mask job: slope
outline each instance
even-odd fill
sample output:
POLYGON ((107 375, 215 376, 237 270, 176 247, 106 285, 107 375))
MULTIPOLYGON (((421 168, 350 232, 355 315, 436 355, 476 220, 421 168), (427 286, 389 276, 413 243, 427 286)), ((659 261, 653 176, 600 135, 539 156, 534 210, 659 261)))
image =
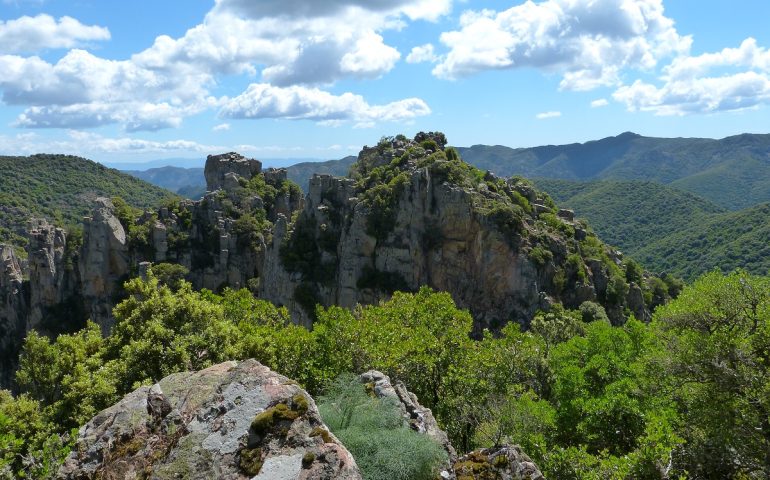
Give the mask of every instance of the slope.
POLYGON ((21 248, 28 242, 24 235, 25 227, 30 217, 44 217, 61 225, 73 225, 79 223, 90 211, 97 196, 120 196, 130 204, 141 208, 156 206, 165 198, 175 196, 170 192, 154 186, 128 175, 83 158, 61 155, 38 154, 28 157, 0 156, 0 170, 3 174, 0 178, 0 243, 9 243, 21 248))
MULTIPOLYGON (((599 236, 605 241, 620 248, 623 252, 633 256, 648 244, 662 239, 685 228, 690 225, 700 223, 714 214, 722 213, 726 210, 706 200, 689 193, 652 182, 640 181, 611 181, 577 182, 561 180, 537 179, 533 181, 537 187, 547 192, 562 206, 573 209, 579 217, 587 219, 599 236)), ((655 270, 657 265, 644 265, 655 270)))
POLYGON ((652 138, 627 132, 617 136, 579 144, 512 149, 507 147, 478 145, 458 149, 465 160, 477 167, 502 176, 521 175, 525 176, 574 180, 620 179, 627 180, 647 180, 666 184, 675 183, 677 187, 693 192, 725 208, 736 210, 770 200, 770 135, 744 134, 718 140, 699 138, 652 138))
POLYGON ((754 274, 767 275, 770 271, 770 224, 767 220, 770 216, 770 204, 763 204, 735 212, 729 212, 689 224, 680 231, 651 243, 636 252, 636 258, 645 265, 656 265, 657 268, 690 280, 702 273, 717 268, 726 273, 740 267, 754 274))

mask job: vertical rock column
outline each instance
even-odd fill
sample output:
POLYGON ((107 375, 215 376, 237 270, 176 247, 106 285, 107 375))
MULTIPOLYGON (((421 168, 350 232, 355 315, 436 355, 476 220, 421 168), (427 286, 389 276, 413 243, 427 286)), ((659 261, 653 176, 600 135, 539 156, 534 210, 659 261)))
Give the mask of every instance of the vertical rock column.
POLYGON ((125 230, 114 214, 114 207, 110 199, 99 197, 96 201, 96 206, 91 217, 84 218, 84 238, 80 257, 79 268, 82 285, 82 291, 87 313, 90 319, 100 325, 103 334, 107 335, 114 322, 112 311, 116 298, 122 289, 121 282, 126 279, 129 272, 128 250, 125 230))

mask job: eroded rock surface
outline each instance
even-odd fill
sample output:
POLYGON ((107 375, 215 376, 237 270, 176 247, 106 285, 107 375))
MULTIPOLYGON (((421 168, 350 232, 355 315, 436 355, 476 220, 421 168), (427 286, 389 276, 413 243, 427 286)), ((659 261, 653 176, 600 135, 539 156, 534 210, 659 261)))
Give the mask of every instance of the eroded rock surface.
POLYGON ((233 181, 237 187, 237 177, 242 177, 247 180, 261 172, 262 164, 257 160, 253 159, 249 159, 235 152, 230 152, 219 155, 209 155, 205 164, 204 173, 208 191, 214 191, 228 187, 233 188, 233 181))
POLYGON ((58 477, 64 479, 119 478, 187 479, 333 479, 352 480, 361 478, 354 459, 323 423, 312 398, 294 382, 272 371, 253 360, 226 362, 195 373, 181 373, 170 375, 151 387, 143 387, 126 396, 117 404, 99 413, 80 430, 76 448, 59 471, 58 477))
POLYGON ((517 446, 501 446, 493 448, 476 450, 462 457, 454 463, 453 468, 457 480, 483 480, 487 479, 508 480, 545 480, 545 478, 533 461, 517 446))

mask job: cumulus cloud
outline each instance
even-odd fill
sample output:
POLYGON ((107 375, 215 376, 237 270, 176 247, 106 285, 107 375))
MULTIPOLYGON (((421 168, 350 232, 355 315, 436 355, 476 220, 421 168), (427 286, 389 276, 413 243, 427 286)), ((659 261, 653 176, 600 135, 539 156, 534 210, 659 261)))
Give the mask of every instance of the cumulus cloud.
POLYGON ((770 51, 757 45, 756 40, 748 38, 737 48, 725 48, 719 52, 702 54, 697 56, 682 56, 673 60, 670 65, 664 67, 660 86, 640 80, 616 89, 612 98, 625 104, 630 111, 646 111, 665 116, 742 110, 770 103, 770 51))
POLYGON ((547 111, 549 112, 544 112, 536 114, 536 119, 540 120, 544 119, 557 118, 562 116, 562 113, 559 111, 547 111))
POLYGON ((603 107, 608 105, 609 103, 605 98, 601 98, 593 101, 590 104, 591 108, 598 108, 603 107))
POLYGON ((588 90, 601 86, 620 84, 620 72, 625 68, 653 69, 662 57, 688 52, 692 38, 677 33, 672 20, 665 16, 661 0, 548 0, 540 3, 528 2, 500 12, 489 10, 464 12, 461 17, 459 30, 442 33, 440 40, 449 50, 432 72, 440 78, 454 79, 486 70, 532 67, 562 74, 561 89, 588 90))
POLYGON ((406 58, 407 63, 419 63, 428 62, 432 63, 439 60, 435 53, 434 46, 429 43, 419 46, 413 47, 409 54, 406 58))
MULTIPOLYGON (((329 85, 346 78, 377 78, 392 70, 401 56, 397 49, 385 43, 382 32, 402 28, 406 21, 435 20, 451 10, 451 0, 399 0, 391 1, 337 0, 322 2, 303 0, 250 2, 245 0, 219 0, 202 22, 178 38, 160 35, 150 47, 124 60, 108 60, 81 49, 73 49, 53 63, 36 56, 20 56, 17 47, 0 56, 0 88, 4 104, 27 106, 15 125, 30 128, 82 128, 118 123, 129 131, 158 129, 179 126, 185 117, 219 105, 211 94, 221 76, 247 74, 278 87, 329 85)), ((70 34, 70 42, 78 42, 110 34, 62 18, 56 25, 63 31, 74 31, 72 25, 77 24, 90 33, 70 34)), ((412 102, 409 111, 421 111, 422 105, 412 102)))
POLYGON ((0 53, 26 53, 49 49, 72 48, 93 41, 110 40, 110 31, 105 27, 85 25, 73 18, 66 16, 56 19, 46 14, 41 14, 34 17, 26 16, 11 20, 4 21, 0 20, 0 53))
POLYGON ((329 0, 322 1, 304 0, 262 0, 257 2, 250 0, 217 0, 217 8, 221 11, 226 11, 251 18, 274 17, 281 17, 286 19, 307 18, 326 18, 339 16, 350 12, 357 13, 363 12, 384 15, 399 13, 403 13, 413 20, 421 19, 434 21, 451 10, 451 0, 329 0))
POLYGON ((221 131, 226 131, 230 130, 230 126, 231 127, 229 123, 222 123, 215 126, 214 126, 212 130, 216 132, 221 131))
POLYGON ((244 93, 226 102, 220 110, 220 117, 237 119, 282 118, 294 120, 311 120, 333 125, 351 121, 364 126, 376 121, 402 121, 429 114, 430 110, 425 102, 416 98, 409 98, 382 105, 369 105, 362 96, 349 93, 337 95, 318 89, 299 86, 278 87, 267 84, 251 84, 244 93))
POLYGON ((207 145, 192 141, 183 139, 164 141, 153 141, 129 137, 111 138, 88 132, 70 130, 64 139, 45 139, 31 133, 8 136, 0 135, 0 154, 30 154, 42 152, 60 152, 81 155, 87 157, 94 154, 143 154, 148 153, 155 154, 184 152, 205 154, 229 150, 226 146, 207 145))

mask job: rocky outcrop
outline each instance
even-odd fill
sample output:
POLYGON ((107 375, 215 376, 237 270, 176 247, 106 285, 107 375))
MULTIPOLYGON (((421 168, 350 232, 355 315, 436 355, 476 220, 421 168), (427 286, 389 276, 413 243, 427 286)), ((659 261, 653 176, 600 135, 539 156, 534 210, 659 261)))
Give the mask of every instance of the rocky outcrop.
POLYGON ((232 152, 219 155, 209 155, 206 162, 204 172, 208 191, 214 191, 222 189, 232 189, 238 186, 238 176, 248 180, 261 172, 262 164, 257 160, 247 158, 235 152, 232 152))
POLYGON ((0 386, 10 385, 13 375, 13 371, 17 362, 16 355, 20 347, 27 329, 26 317, 28 310, 27 298, 24 292, 24 284, 21 264, 13 248, 7 245, 0 245, 0 359, 3 366, 0 370, 0 386))
MULTIPOLYGON (((637 296, 613 298, 610 289, 611 270, 618 270, 623 259, 604 246, 587 248, 581 244, 589 234, 567 210, 560 211, 548 197, 517 178, 505 180, 473 170, 457 158, 448 159, 441 146, 446 142, 441 134, 421 134, 412 141, 402 137, 381 142, 378 146, 363 149, 349 179, 316 174, 311 180, 304 207, 294 224, 278 223, 266 254, 266 274, 260 284, 260 296, 288 308, 298 323, 311 325, 315 303, 348 307, 386 300, 394 290, 416 290, 424 285, 450 293, 458 306, 471 310, 479 335, 483 328, 496 329, 513 320, 527 327, 535 312, 558 302, 574 309, 587 300, 602 303, 615 323, 622 323, 629 300, 640 313, 646 309, 637 296)), ((602 244, 593 236, 592 245, 602 244)))
POLYGON ((251 360, 238 363, 228 362, 194 373, 180 373, 169 376, 152 386, 138 389, 113 406, 99 413, 80 430, 75 449, 58 473, 58 478, 68 479, 121 478, 186 479, 237 479, 250 478, 259 480, 330 479, 355 480, 361 477, 353 457, 323 423, 312 398, 294 382, 251 360))
POLYGON ((126 231, 114 213, 114 207, 110 199, 99 197, 96 201, 96 206, 91 217, 85 218, 83 240, 78 268, 82 287, 82 295, 88 317, 100 325, 104 334, 108 334, 113 323, 112 308, 122 287, 122 281, 126 280, 130 271, 126 231))
POLYGON ((511 480, 546 480, 543 475, 531 459, 517 446, 501 446, 492 448, 476 450, 460 458, 453 466, 453 472, 458 480, 483 480, 488 479, 511 480))
POLYGON ((66 312, 62 307, 69 304, 74 296, 79 296, 79 273, 74 271, 74 258, 66 258, 66 235, 64 230, 48 223, 45 219, 35 219, 30 222, 28 253, 30 308, 26 328, 44 332, 59 332, 58 323, 66 323, 74 319, 60 317, 76 312, 66 312))

